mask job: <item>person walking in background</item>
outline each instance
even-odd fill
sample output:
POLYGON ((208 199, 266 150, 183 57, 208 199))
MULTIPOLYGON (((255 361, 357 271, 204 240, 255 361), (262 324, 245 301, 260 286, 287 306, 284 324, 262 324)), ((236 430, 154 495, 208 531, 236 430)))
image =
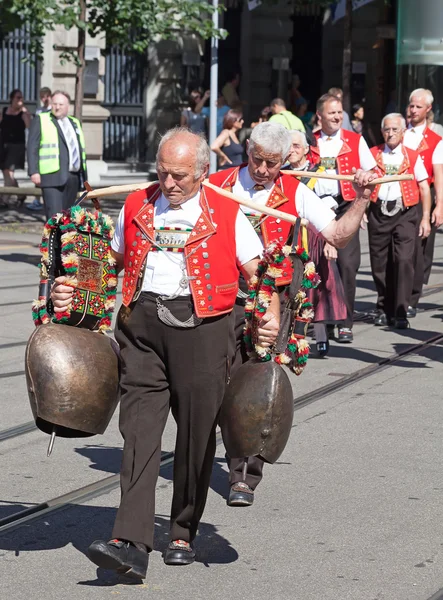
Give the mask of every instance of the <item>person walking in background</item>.
POLYGON ((441 137, 429 128, 427 121, 427 116, 432 109, 434 99, 430 90, 420 88, 415 90, 410 94, 408 110, 410 115, 410 119, 403 142, 406 147, 416 151, 420 154, 429 177, 428 181, 431 187, 432 209, 431 221, 432 225, 430 235, 426 238, 417 238, 416 243, 414 281, 410 307, 407 315, 410 319, 416 316, 417 307, 422 291, 423 285, 428 282, 432 266, 436 231, 443 217, 443 142, 441 137))
POLYGON ((28 172, 33 183, 42 188, 46 215, 47 220, 56 213, 70 208, 74 203, 79 192, 87 178, 86 169, 86 156, 84 136, 79 120, 72 116, 68 116, 70 97, 66 92, 56 91, 52 96, 52 112, 42 112, 37 115, 32 122, 29 134, 28 145, 28 172))
MULTIPOLYGON (((324 240, 321 236, 309 226, 308 231, 308 253, 315 265, 321 281, 317 288, 309 290, 308 296, 314 307, 313 327, 316 343, 317 357, 325 357, 329 351, 328 326, 334 327, 346 319, 346 305, 342 283, 336 262, 337 256, 336 248, 324 240)), ((292 140, 291 150, 288 156, 288 166, 283 168, 306 171, 306 175, 299 180, 313 191, 317 180, 314 173, 326 170, 320 165, 311 163, 309 159, 310 149, 306 134, 297 130, 290 131, 292 140)), ((337 202, 331 197, 326 196, 321 199, 323 204, 329 208, 334 208, 337 202)))
POLYGON ((277 123, 284 126, 287 130, 299 130, 305 132, 305 128, 302 121, 296 116, 288 110, 286 109, 286 105, 284 100, 280 98, 275 98, 270 102, 270 107, 273 114, 272 115, 269 120, 273 124, 277 123))
POLYGON ((243 127, 243 117, 241 112, 230 109, 226 114, 223 121, 223 130, 211 146, 211 150, 217 154, 219 158, 219 168, 224 169, 233 166, 237 166, 241 164, 243 159, 243 147, 237 136, 238 131, 243 127))
POLYGON ((416 178, 412 181, 394 182, 377 186, 371 196, 368 220, 368 226, 371 269, 378 295, 377 302, 377 314, 374 321, 375 326, 392 326, 398 329, 405 329, 410 325, 406 317, 412 291, 414 272, 414 256, 417 235, 421 238, 426 238, 431 231, 430 222, 431 200, 427 171, 418 152, 405 147, 402 142, 406 126, 405 120, 401 114, 391 113, 382 118, 381 129, 385 143, 370 149, 377 162, 378 168, 382 175, 410 174, 416 178))
MULTIPOLYGON (((343 123, 341 128, 349 131, 353 131, 352 125, 350 120, 349 115, 344 109, 343 112, 343 123)), ((334 96, 338 98, 343 105, 343 90, 338 87, 331 87, 327 93, 334 96)))
MULTIPOLYGON (((317 102, 317 112, 321 125, 321 130, 314 134, 318 145, 311 145, 311 156, 314 164, 320 163, 329 174, 352 174, 353 168, 370 171, 376 167, 376 163, 363 137, 353 132, 342 130, 343 114, 342 103, 335 95, 325 94, 317 102)), ((359 233, 357 231, 345 248, 339 249, 337 262, 345 293, 347 308, 347 316, 342 326, 338 328, 337 341, 341 343, 349 343, 353 341, 353 334, 352 330, 356 288, 356 278, 360 263, 361 254, 359 233)), ((355 197, 355 191, 347 182, 322 179, 318 179, 314 189, 318 197, 333 197, 336 205, 335 209, 338 220, 343 218, 352 205, 355 197)))
MULTIPOLYGON (((40 103, 40 107, 37 109, 35 114, 37 115, 43 112, 50 112, 52 107, 51 106, 51 97, 52 93, 49 87, 42 87, 39 92, 40 103)), ((39 211, 43 209, 43 198, 35 197, 32 203, 26 206, 27 209, 33 211, 39 211)))
POLYGON ((353 131, 363 136, 368 145, 372 146, 376 145, 376 139, 374 134, 371 128, 367 126, 364 120, 364 115, 365 113, 363 104, 357 103, 352 106, 352 118, 351 123, 353 131))
MULTIPOLYGON (((9 95, 10 105, 4 108, 0 118, 0 167, 3 173, 4 181, 4 185, 8 187, 19 187, 15 175, 15 169, 24 169, 25 157, 25 130, 30 127, 31 118, 29 113, 24 105, 22 92, 18 89, 14 89, 9 95)), ((9 204, 4 197, 0 197, 0 208, 9 208, 9 204)), ((24 203, 24 197, 17 199, 17 205, 20 206, 24 203)))
POLYGON ((203 95, 200 90, 196 89, 191 91, 189 98, 189 107, 183 111, 181 115, 180 122, 180 127, 186 127, 194 133, 202 133, 207 135, 207 124, 208 122, 206 116, 202 112, 205 103, 210 96, 210 92, 206 91, 203 95))

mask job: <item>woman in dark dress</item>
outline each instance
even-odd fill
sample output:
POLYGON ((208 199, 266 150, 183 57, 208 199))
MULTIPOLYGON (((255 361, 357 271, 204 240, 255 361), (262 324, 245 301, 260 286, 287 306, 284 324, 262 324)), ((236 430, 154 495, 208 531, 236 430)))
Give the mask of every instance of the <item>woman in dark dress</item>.
MULTIPOLYGON (((336 249, 325 241, 322 237, 308 228, 308 251, 322 281, 316 289, 309 290, 309 297, 313 305, 315 315, 313 321, 317 352, 318 356, 323 357, 328 353, 329 349, 327 326, 342 322, 346 317, 346 307, 343 286, 336 263, 337 253, 336 249)), ((300 181, 313 190, 316 182, 315 177, 315 171, 324 169, 309 162, 309 146, 305 133, 295 130, 290 132, 292 137, 292 144, 290 153, 288 157, 289 164, 286 168, 307 171, 307 176, 300 181)), ((321 200, 331 208, 335 209, 336 203, 332 197, 326 197, 321 200)))
POLYGON ((237 134, 243 126, 243 120, 242 113, 236 110, 230 109, 226 114, 223 121, 223 129, 220 134, 215 140, 211 146, 211 150, 219 156, 219 168, 224 169, 235 166, 241 165, 243 161, 243 147, 238 138, 237 134))
MULTIPOLYGON (((30 125, 30 116, 24 104, 22 92, 16 88, 10 94, 10 102, 9 106, 4 108, 0 117, 0 169, 2 170, 4 179, 4 185, 8 187, 19 187, 14 175, 15 169, 24 169, 25 157, 25 131, 30 125)), ((0 196, 0 208, 8 208, 8 204, 4 198, 0 196)), ((19 201, 20 206, 23 202, 24 198, 19 201)))

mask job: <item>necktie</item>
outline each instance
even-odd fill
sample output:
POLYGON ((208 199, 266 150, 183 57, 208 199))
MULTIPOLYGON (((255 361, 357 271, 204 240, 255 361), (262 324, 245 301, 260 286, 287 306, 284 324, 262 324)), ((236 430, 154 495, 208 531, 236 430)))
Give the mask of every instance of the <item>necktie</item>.
POLYGON ((72 163, 72 168, 74 171, 78 171, 80 167, 80 160, 77 143, 76 144, 75 133, 73 127, 70 123, 68 117, 64 122, 64 131, 72 163))
POLYGON ((253 188, 254 191, 260 191, 265 189, 265 186, 259 184, 255 184, 253 188))
POLYGON ((175 205, 170 203, 168 207, 168 209, 177 210, 181 209, 183 207, 179 204, 175 204, 175 205))
POLYGON ((326 141, 330 141, 333 139, 331 137, 327 137, 326 140, 326 141))

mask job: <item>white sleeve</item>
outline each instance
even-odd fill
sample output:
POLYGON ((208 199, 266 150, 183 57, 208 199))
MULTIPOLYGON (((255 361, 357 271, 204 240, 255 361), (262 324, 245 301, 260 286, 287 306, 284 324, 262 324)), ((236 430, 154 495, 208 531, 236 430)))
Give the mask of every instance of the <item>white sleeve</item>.
MULTIPOLYGON (((303 183, 299 183, 295 194, 296 208, 300 217, 307 219, 310 223, 311 228, 320 233, 329 223, 335 219, 335 214, 333 210, 324 204, 320 198, 303 183)), ((316 177, 314 173, 312 177, 316 177)))
POLYGON ((432 157, 432 164, 443 164, 443 140, 441 140, 437 145, 434 150, 432 157))
POLYGON ((124 253, 124 206, 120 212, 115 229, 114 237, 111 242, 111 248, 116 252, 122 254, 124 253))
POLYGON ((236 249, 237 263, 240 267, 256 257, 261 257, 263 250, 262 244, 257 234, 249 221, 243 211, 238 210, 235 226, 236 249))
POLYGON ((421 156, 418 156, 414 169, 414 175, 417 182, 421 182, 422 181, 428 179, 429 176, 425 167, 422 159, 421 156))
POLYGON ((366 171, 376 168, 376 162, 364 138, 361 136, 359 143, 359 156, 361 168, 366 171))

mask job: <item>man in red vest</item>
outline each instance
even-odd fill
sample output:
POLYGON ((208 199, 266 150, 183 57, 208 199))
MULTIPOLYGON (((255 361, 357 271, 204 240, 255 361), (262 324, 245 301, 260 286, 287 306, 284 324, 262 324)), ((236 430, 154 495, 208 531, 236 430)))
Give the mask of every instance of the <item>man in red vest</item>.
POLYGON ((430 222, 431 200, 427 171, 418 152, 405 147, 402 143, 403 135, 406 129, 405 119, 398 113, 385 115, 380 126, 385 144, 371 148, 379 170, 384 175, 413 174, 416 180, 388 183, 377 186, 371 196, 372 201, 369 209, 368 224, 371 270, 378 294, 377 306, 378 314, 375 319, 375 325, 381 326, 392 325, 396 328, 403 329, 408 328, 407 311, 411 297, 414 272, 413 262, 417 235, 424 239, 430 234, 430 222), (422 211, 418 210, 421 201, 422 211))
MULTIPOLYGON (((248 162, 237 167, 221 171, 210 176, 210 181, 244 199, 254 201, 257 205, 257 210, 242 207, 251 222, 260 234, 265 246, 274 241, 286 243, 290 230, 289 224, 278 218, 263 215, 260 211, 260 206, 268 206, 307 219, 311 227, 335 247, 343 247, 354 235, 358 228, 365 209, 360 190, 357 202, 349 202, 350 211, 339 221, 335 221, 335 213, 306 186, 293 176, 280 174, 280 170, 290 152, 292 141, 291 133, 279 124, 268 122, 257 125, 253 130, 247 146, 248 162)), ((263 461, 256 457, 249 457, 247 475, 244 481, 242 471, 244 460, 227 458, 230 471, 229 477, 230 489, 228 506, 250 506, 254 499, 254 491, 262 477, 263 461)), ((242 348, 242 342, 244 323, 244 299, 247 286, 240 282, 240 296, 236 302, 236 327, 237 351, 233 369, 238 368, 247 358, 242 348)), ((283 277, 276 282, 282 288, 292 280, 292 268, 290 262, 286 260, 283 277)), ((354 199, 357 195, 351 183, 349 193, 354 192, 354 199)))
POLYGON ((410 95, 408 109, 410 120, 404 136, 404 145, 420 154, 429 177, 428 181, 435 201, 432 203, 431 232, 427 238, 417 238, 416 246, 413 290, 408 311, 408 317, 415 317, 418 303, 422 292, 423 285, 428 283, 432 266, 435 240, 436 229, 443 223, 443 143, 442 138, 428 127, 426 117, 431 110, 434 99, 430 90, 420 88, 413 91, 410 95))
MULTIPOLYGON (((119 269, 123 269, 123 305, 118 315, 115 336, 120 346, 122 366, 120 381, 121 400, 120 427, 124 440, 121 480, 122 495, 111 540, 93 542, 88 551, 90 559, 99 566, 139 578, 146 577, 149 553, 153 548, 155 491, 161 457, 161 439, 170 408, 177 424, 176 450, 174 460, 174 487, 171 514, 170 542, 164 554, 164 562, 169 565, 191 564, 195 559, 193 543, 206 500, 215 452, 215 430, 235 345, 232 311, 237 293, 239 269, 247 281, 254 274, 262 248, 260 240, 238 205, 228 201, 213 190, 201 186, 209 168, 209 148, 204 138, 185 129, 177 128, 166 133, 161 140, 157 156, 158 184, 129 195, 119 217, 111 247, 119 269)), ((259 343, 269 346, 276 340, 279 324, 279 299, 276 293, 258 331, 259 343)), ((64 277, 56 281, 52 297, 57 311, 69 304, 73 289, 63 285, 64 277)))
MULTIPOLYGON (((342 100, 330 94, 324 94, 317 102, 317 115, 320 119, 321 129, 314 134, 317 142, 317 146, 311 146, 311 153, 314 163, 320 163, 328 173, 351 174, 354 169, 362 169, 368 171, 376 167, 375 161, 364 139, 361 135, 342 129, 343 115, 342 100)), ((352 329, 356 287, 356 277, 360 264, 360 240, 358 231, 344 249, 339 249, 337 263, 343 284, 347 309, 347 317, 342 326, 338 328, 337 342, 349 343, 353 341, 353 334, 352 329)), ((338 220, 342 219, 352 205, 356 195, 351 182, 318 179, 314 189, 319 197, 331 196, 335 199, 336 205, 335 211, 338 220)))
MULTIPOLYGON (((115 334, 120 346, 122 366, 120 381, 121 399, 120 428, 125 441, 121 473, 122 496, 111 541, 95 541, 89 548, 89 557, 98 566, 141 578, 146 576, 149 552, 153 549, 155 489, 159 470, 162 434, 171 408, 177 425, 170 541, 164 555, 164 562, 169 565, 187 565, 195 561, 193 543, 206 501, 215 450, 215 429, 235 344, 233 310, 238 289, 238 271, 248 281, 255 272, 262 247, 259 239, 238 205, 202 185, 209 167, 209 148, 204 138, 178 127, 166 133, 160 143, 157 156, 158 185, 129 195, 119 217, 112 246, 119 270, 123 268, 123 306, 119 313, 115 334)), ((355 178, 359 196, 346 223, 328 228, 335 243, 345 243, 357 227, 370 193, 368 173, 359 172, 355 178)), ((279 300, 275 293, 258 329, 258 343, 269 347, 276 341, 279 325, 279 300)), ((51 294, 56 312, 65 310, 72 297, 72 290, 59 277, 51 294)))

